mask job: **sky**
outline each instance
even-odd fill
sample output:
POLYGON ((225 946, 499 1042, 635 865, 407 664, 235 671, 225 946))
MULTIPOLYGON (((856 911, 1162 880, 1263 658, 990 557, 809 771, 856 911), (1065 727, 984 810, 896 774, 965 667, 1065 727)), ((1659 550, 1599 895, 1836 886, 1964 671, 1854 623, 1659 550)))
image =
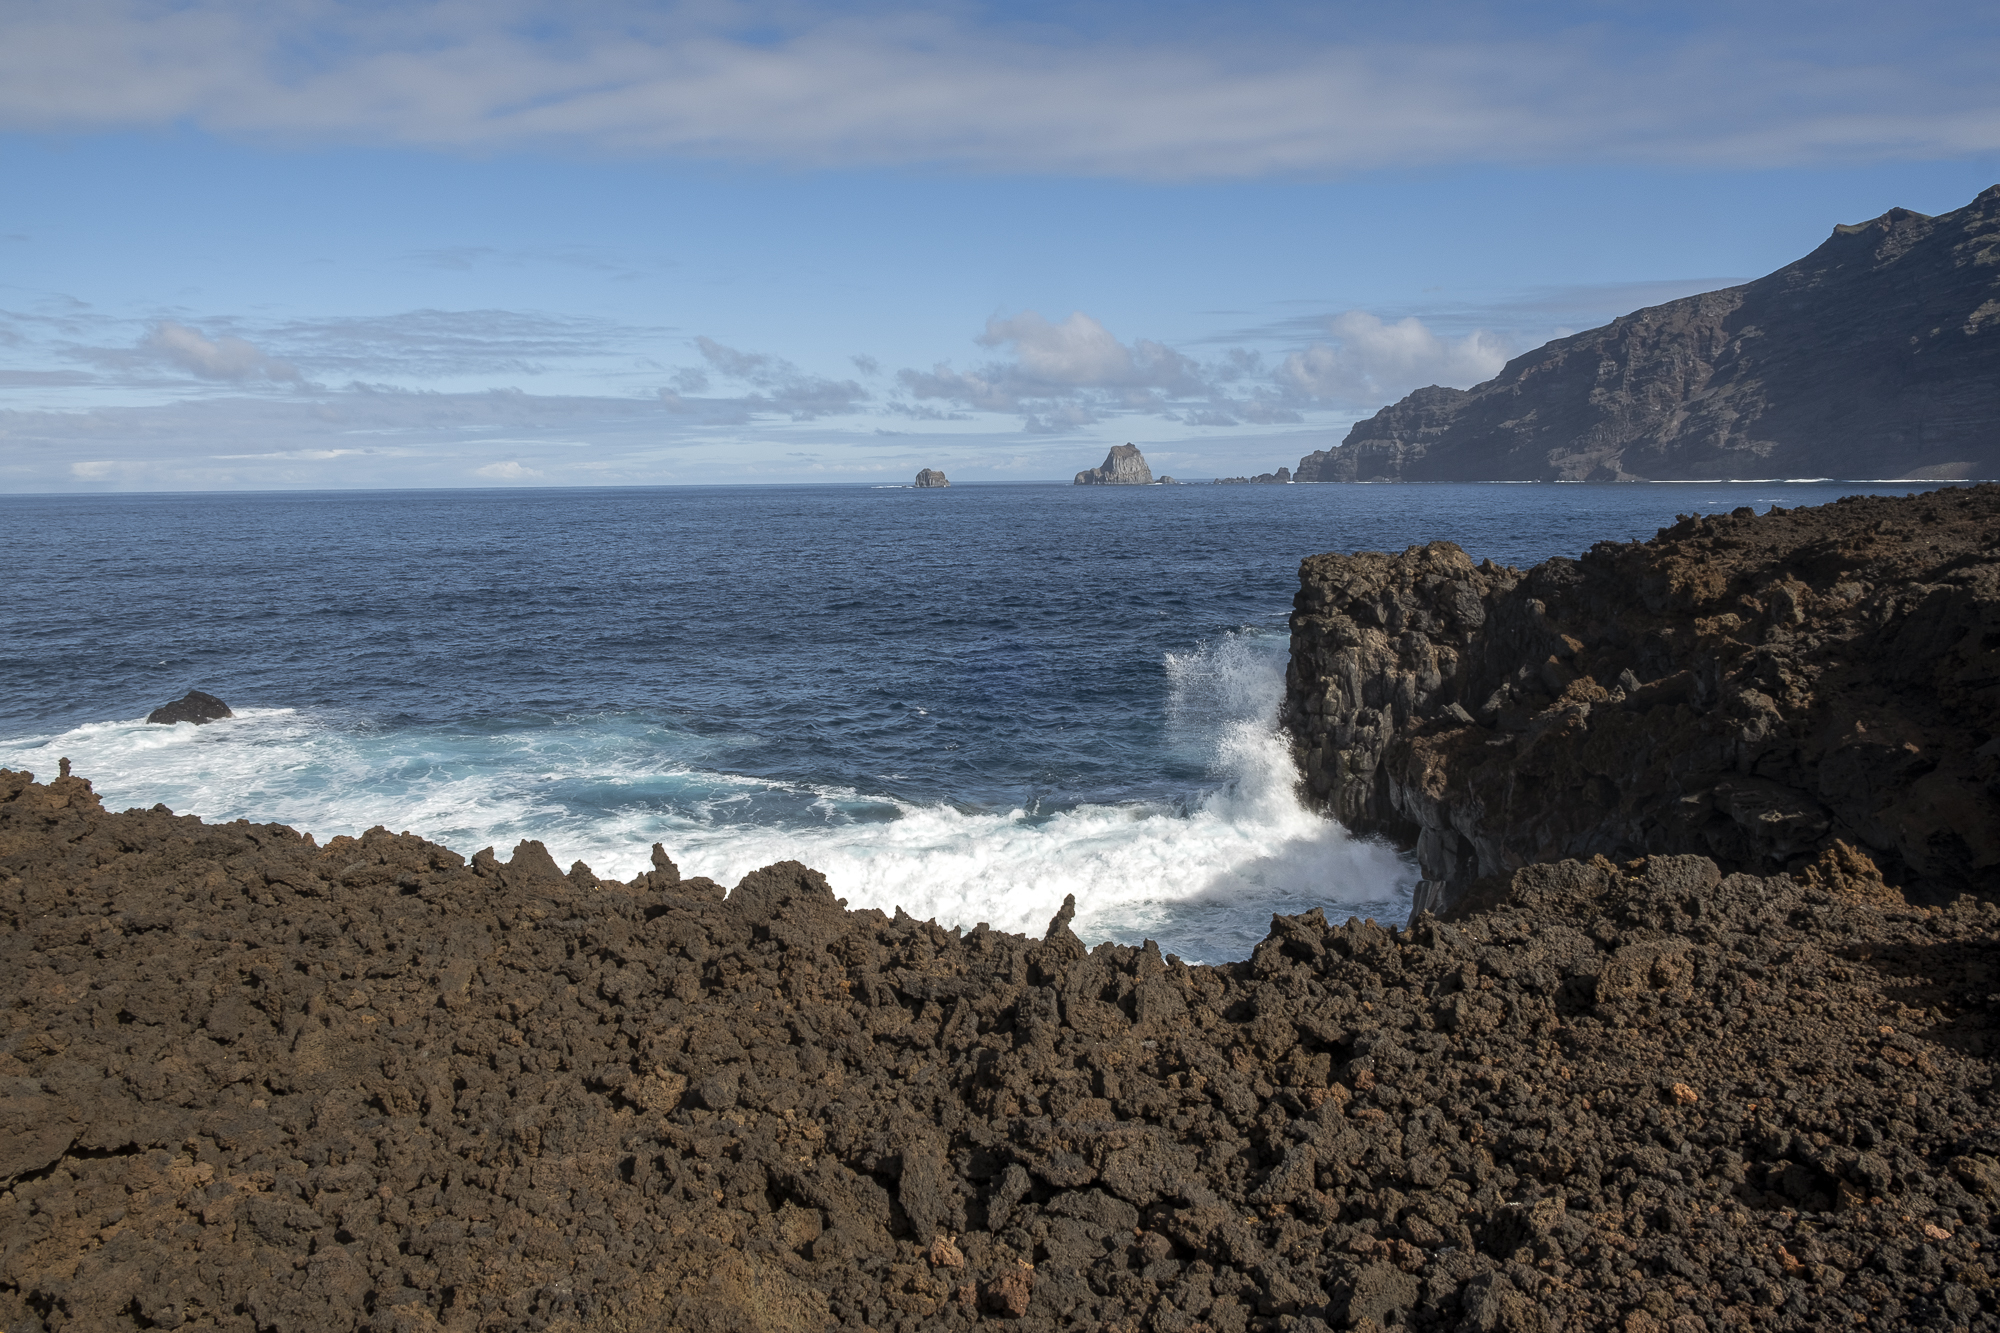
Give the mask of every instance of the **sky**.
POLYGON ((1063 480, 1129 440, 1162 472, 1196 480, 1288 467, 1413 388, 1489 379, 1511 356, 1643 306, 1758 277, 1890 207, 1947 212, 2000 180, 2000 8, 1976 4, 1465 3, 665 4, 515 0, 4 0, 0 14, 0 493, 907 481, 926 466, 965 482, 1063 480))

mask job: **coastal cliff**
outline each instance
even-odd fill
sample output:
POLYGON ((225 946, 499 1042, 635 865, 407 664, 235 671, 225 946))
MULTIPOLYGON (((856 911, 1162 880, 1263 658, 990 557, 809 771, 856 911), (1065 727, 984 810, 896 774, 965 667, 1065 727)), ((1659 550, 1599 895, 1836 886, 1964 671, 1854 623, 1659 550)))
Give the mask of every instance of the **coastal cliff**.
POLYGON ((1912 909, 1853 852, 1837 848, 1793 877, 1727 876, 1701 856, 1532 866, 1477 918, 1404 930, 1283 916, 1248 961, 1191 967, 1150 947, 1082 946, 1061 913, 1041 941, 844 908, 822 876, 792 862, 766 867, 733 889, 682 876, 663 852, 630 884, 559 868, 539 842, 469 860, 405 833, 314 841, 286 827, 103 809, 86 780, 0 773, 0 1320, 6 1328, 898 1330, 971 1328, 1255 1331, 1669 1329, 1846 1325, 1961 1327, 1994 1318, 2000 1147, 1989 964, 2000 912, 1966 898, 1947 910, 1912 909))
POLYGON ((2000 488, 1990 485, 1903 498, 1849 498, 1821 508, 1683 519, 1648 543, 1600 544, 1578 560, 1554 559, 1527 571, 1474 562, 1448 542, 1390 554, 1317 555, 1302 564, 1283 717, 1299 748, 1307 790, 1347 825, 1415 846, 1430 904, 1444 905, 1537 860, 1701 852, 1728 869, 1774 875, 1844 842, 1865 850, 1894 883, 1927 898, 2000 890, 2000 488))
POLYGON ((1976 479, 2000 478, 2000 186, 1993 186, 1963 208, 1934 218, 1898 208, 1866 223, 1840 227, 1813 253, 1755 282, 1647 308, 1517 357, 1493 379, 1467 390, 1425 387, 1354 426, 1340 447, 1300 459, 1298 481, 1654 480, 1800 477, 1976 479))

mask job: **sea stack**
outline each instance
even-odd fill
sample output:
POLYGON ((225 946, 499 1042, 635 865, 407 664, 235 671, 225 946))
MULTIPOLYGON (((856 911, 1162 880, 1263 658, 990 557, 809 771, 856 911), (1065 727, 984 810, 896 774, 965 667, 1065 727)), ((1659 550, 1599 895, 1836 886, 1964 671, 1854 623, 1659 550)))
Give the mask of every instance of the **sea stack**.
POLYGON ((184 721, 198 725, 234 717, 233 711, 219 698, 197 690, 191 690, 184 697, 153 710, 146 719, 149 724, 172 725, 184 721))
POLYGON ((950 482, 943 472, 927 468, 920 471, 916 476, 914 484, 916 488, 946 488, 950 486, 950 482))
POLYGON ((1104 463, 1100 467, 1079 472, 1073 481, 1077 485, 1097 485, 1114 484, 1151 485, 1154 479, 1141 451, 1131 443, 1110 448, 1104 463))

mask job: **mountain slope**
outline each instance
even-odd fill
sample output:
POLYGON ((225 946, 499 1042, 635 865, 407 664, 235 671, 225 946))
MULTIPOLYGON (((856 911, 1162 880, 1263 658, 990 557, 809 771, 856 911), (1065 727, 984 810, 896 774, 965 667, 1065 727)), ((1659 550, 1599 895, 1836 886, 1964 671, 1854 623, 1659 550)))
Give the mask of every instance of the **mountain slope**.
POLYGON ((1640 310, 1603 327, 1555 341, 1511 361, 1498 376, 1469 390, 1425 387, 1355 426, 1339 449, 1318 451, 1300 461, 1300 481, 1614 480, 1802 477, 1949 479, 2000 476, 2000 184, 1958 210, 1934 218, 1897 208, 1867 223, 1840 227, 1813 253, 1757 281, 1640 310))

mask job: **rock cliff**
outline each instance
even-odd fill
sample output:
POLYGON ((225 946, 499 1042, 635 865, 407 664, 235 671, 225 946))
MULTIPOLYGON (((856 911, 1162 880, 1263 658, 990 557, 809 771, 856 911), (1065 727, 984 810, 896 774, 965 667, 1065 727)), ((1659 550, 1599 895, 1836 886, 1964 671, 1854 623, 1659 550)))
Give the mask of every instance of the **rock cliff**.
POLYGON ((471 858, 385 829, 320 845, 286 827, 103 809, 85 780, 0 772, 0 1321, 8 1330, 206 1328, 303 1332, 367 1329, 957 1330, 992 1321, 1034 1330, 1502 1330, 1989 1326, 1995 1317, 2000 1160, 1990 963, 2000 912, 1966 899, 1949 910, 1913 909, 1840 848, 1794 878, 1725 877, 1703 857, 1530 867, 1484 915, 1402 931, 1282 916, 1249 961, 1192 968, 1149 947, 1082 946, 1061 913, 1041 941, 845 909, 822 876, 791 862, 753 872, 731 891, 681 875, 664 853, 631 884, 560 869, 539 842, 471 858))
POLYGON ((1111 448, 1104 463, 1097 468, 1079 472, 1074 479, 1075 485, 1116 484, 1151 484, 1154 478, 1140 450, 1129 443, 1111 448))
POLYGON ((948 488, 950 484, 945 474, 940 471, 926 468, 922 470, 917 474, 914 484, 916 488, 948 488))
POLYGON ((1465 391, 1435 386, 1419 390, 1352 428, 1342 445, 1300 459, 1299 481, 1625 480, 1800 477, 1951 479, 2000 477, 2000 185, 1960 209, 1934 218, 1897 208, 1869 222, 1839 228, 1813 253, 1756 282, 1648 308, 1517 357, 1494 379, 1465 391))
POLYGON ((1387 554, 1317 555, 1302 563, 1283 716, 1299 748, 1307 789, 1348 825, 1415 845, 1432 904, 1451 901, 1535 861, 1701 851, 1727 869, 1773 874, 1822 854, 1838 840, 1866 850, 1894 883, 1924 898, 2000 890, 2000 487, 1988 485, 1902 498, 1849 498, 1822 508, 1682 520, 1647 543, 1600 544, 1578 560, 1554 559, 1525 572, 1473 561, 1448 542, 1387 554))

